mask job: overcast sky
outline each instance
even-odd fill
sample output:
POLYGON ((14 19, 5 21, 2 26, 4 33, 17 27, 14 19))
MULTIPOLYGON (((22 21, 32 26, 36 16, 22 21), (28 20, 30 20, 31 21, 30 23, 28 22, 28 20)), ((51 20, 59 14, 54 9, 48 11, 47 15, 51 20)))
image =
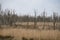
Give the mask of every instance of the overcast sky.
POLYGON ((2 9, 15 9, 15 10, 18 14, 19 15, 26 15, 24 14, 28 15, 26 14, 30 15, 34 15, 34 9, 36 9, 37 13, 37 15, 41 14, 44 10, 44 8, 46 12, 49 16, 50 15, 54 12, 60 13, 60 0, 0 0, 0 2, 2 5, 2 9))

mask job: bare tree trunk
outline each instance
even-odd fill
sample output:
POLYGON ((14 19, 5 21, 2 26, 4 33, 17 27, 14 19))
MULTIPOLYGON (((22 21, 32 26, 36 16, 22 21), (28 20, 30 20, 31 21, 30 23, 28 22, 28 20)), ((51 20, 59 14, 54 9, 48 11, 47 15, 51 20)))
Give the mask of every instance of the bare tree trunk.
POLYGON ((36 15, 36 11, 34 11, 35 15, 34 20, 34 28, 37 28, 37 20, 36 15))
POLYGON ((27 15, 27 28, 29 28, 29 17, 27 15))
POLYGON ((56 21, 56 13, 54 11, 53 16, 53 27, 54 31, 55 29, 56 25, 55 27, 56 21))
POLYGON ((55 20, 53 23, 53 28, 55 31, 55 20))
POLYGON ((43 26, 43 30, 45 27, 45 11, 44 9, 43 16, 43 23, 44 21, 43 26))

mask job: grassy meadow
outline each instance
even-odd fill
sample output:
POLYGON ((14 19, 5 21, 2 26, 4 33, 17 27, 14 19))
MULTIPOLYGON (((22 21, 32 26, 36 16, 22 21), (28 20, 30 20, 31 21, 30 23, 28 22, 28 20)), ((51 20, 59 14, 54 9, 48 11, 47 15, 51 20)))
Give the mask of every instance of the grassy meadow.
MULTIPOLYGON (((13 28, 9 27, 11 28, 6 28, 0 29, 0 35, 5 36, 10 36, 14 37, 13 40, 60 40, 60 31, 58 30, 44 30, 32 29, 19 28, 13 28)), ((37 23, 39 26, 44 24, 42 23, 37 23)), ((22 22, 22 25, 27 25, 27 23, 23 24, 22 22)), ((52 23, 48 24, 50 23, 46 23, 47 26, 47 24, 52 25, 52 23)), ((28 23, 31 25, 33 25, 33 23, 28 23)), ((20 22, 20 24, 21 24, 21 23, 20 22)))

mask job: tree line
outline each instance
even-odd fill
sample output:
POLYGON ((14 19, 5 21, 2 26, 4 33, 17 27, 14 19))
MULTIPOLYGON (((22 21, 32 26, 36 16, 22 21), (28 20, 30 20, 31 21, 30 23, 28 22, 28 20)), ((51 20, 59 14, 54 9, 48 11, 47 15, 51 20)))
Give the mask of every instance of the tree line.
MULTIPOLYGON (((24 15, 22 16, 18 16, 16 12, 13 10, 12 11, 8 9, 3 10, 5 11, 1 10, 1 5, 0 8, 0 25, 12 25, 14 23, 19 22, 34 22, 34 24, 35 26, 33 27, 36 27, 36 23, 39 22, 45 22, 43 23, 48 22, 53 22, 54 26, 54 30, 55 28, 55 24, 56 22, 60 22, 60 16, 58 16, 56 12, 55 13, 54 11, 52 16, 49 16, 47 17, 44 10, 42 14, 44 15, 40 15, 36 16, 37 14, 36 10, 34 10, 34 12, 35 16, 24 15)), ((27 24, 28 24, 29 23, 27 23, 27 24)))
POLYGON ((34 17, 36 16, 23 15, 25 16, 19 16, 13 11, 8 10, 6 11, 1 11, 0 14, 0 22, 1 24, 5 24, 6 23, 7 24, 15 22, 19 21, 17 22, 29 22, 27 21, 32 22, 34 22, 35 19, 37 22, 45 22, 43 21, 47 22, 51 22, 55 21, 60 22, 60 16, 57 16, 56 13, 53 13, 53 18, 52 16, 46 17, 45 17, 43 13, 43 16, 39 16, 41 15, 34 17))

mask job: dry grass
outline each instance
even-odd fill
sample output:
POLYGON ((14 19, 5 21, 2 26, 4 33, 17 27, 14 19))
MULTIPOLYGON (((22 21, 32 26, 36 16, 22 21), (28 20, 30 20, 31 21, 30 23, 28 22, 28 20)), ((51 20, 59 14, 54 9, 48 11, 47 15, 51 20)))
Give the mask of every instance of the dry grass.
POLYGON ((8 29, 0 29, 0 35, 7 36, 5 35, 10 35, 15 37, 17 40, 21 40, 22 37, 24 37, 28 39, 32 38, 36 40, 60 40, 60 31, 56 30, 41 30, 29 29, 25 29, 19 28, 21 29, 13 28, 15 29, 11 28, 10 28, 8 29))
MULTIPOLYGON (((5 27, 4 29, 0 29, 0 35, 6 36, 9 35, 7 36, 11 35, 9 36, 14 36, 14 39, 21 40, 22 40, 22 38, 30 39, 39 40, 60 40, 60 31, 58 30, 43 30, 31 29, 19 28, 8 28, 6 29, 5 27)), ((37 24, 37 28, 39 25, 41 27, 42 25, 42 28, 44 23, 42 22, 38 22, 37 24)), ((48 26, 46 25, 50 26, 48 25, 53 26, 53 23, 51 22, 46 22, 45 25, 48 26)), ((27 24, 27 22, 21 22, 23 23, 18 23, 16 24, 21 25, 19 24, 26 26, 27 24)), ((29 26, 30 24, 33 28, 34 24, 33 22, 29 22, 29 26)), ((60 23, 55 23, 58 25, 60 25, 60 23)), ((5 25, 6 28, 5 24, 4 26, 2 24, 3 28, 5 25)), ((21 27, 22 27, 22 26, 18 26, 21 27)))
MULTIPOLYGON (((44 22, 37 22, 37 25, 36 25, 38 29, 42 30, 44 26, 44 29, 48 30, 49 29, 53 29, 53 25, 54 27, 53 22, 45 22, 45 25, 44 22)), ((20 22, 22 23, 18 22, 15 24, 19 27, 31 28, 35 27, 34 26, 34 22, 29 22, 27 25, 27 22, 20 22)), ((56 22, 55 27, 55 28, 59 30, 60 28, 60 22, 56 22)))
MULTIPOLYGON (((53 22, 45 22, 45 26, 53 26, 53 22)), ((15 24, 20 25, 27 25, 27 23, 28 22, 20 22, 22 23, 18 22, 15 24)), ((37 26, 41 26, 40 27, 44 25, 44 22, 37 22, 37 26)), ((28 25, 32 26, 31 25, 33 26, 34 24, 34 22, 29 22, 28 25)), ((56 24, 56 26, 60 26, 60 22, 56 22, 55 26, 56 24)))

